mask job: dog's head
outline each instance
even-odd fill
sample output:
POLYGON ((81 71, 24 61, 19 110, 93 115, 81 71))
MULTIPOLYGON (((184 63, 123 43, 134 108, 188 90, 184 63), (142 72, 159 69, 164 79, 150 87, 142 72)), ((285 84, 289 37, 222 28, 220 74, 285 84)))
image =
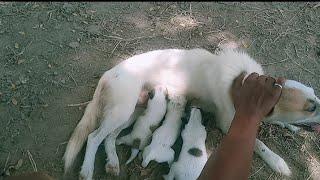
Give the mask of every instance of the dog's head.
POLYGON ((273 111, 265 120, 267 122, 279 121, 283 123, 299 126, 309 131, 315 131, 320 132, 320 100, 315 94, 313 89, 304 85, 304 84, 291 80, 286 80, 282 90, 282 94, 278 102, 273 111))

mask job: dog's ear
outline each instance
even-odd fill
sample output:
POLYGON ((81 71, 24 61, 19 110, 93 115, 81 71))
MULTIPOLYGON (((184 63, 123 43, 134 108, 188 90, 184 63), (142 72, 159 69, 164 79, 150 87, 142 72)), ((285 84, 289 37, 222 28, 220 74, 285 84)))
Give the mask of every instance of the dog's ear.
POLYGON ((153 88, 149 93, 148 91, 148 95, 150 99, 153 99, 155 92, 155 90, 153 88))

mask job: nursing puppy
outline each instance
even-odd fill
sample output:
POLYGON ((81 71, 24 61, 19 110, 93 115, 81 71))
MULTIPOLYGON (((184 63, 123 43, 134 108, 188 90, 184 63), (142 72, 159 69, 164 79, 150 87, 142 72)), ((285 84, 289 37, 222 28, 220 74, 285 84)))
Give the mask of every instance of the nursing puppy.
POLYGON ((158 163, 167 162, 170 166, 174 159, 174 151, 171 147, 175 142, 179 134, 180 130, 181 122, 182 124, 181 118, 184 112, 186 101, 185 97, 181 96, 176 96, 176 95, 169 98, 170 100, 167 107, 167 112, 165 118, 162 125, 153 133, 152 138, 151 144, 146 147, 143 151, 143 156, 142 154, 143 159, 142 166, 146 167, 152 159, 158 162, 158 163))
POLYGON ((189 121, 186 125, 184 129, 181 134, 182 135, 183 143, 181 151, 177 162, 174 162, 171 167, 168 175, 163 175, 164 179, 169 180, 174 180, 172 179, 181 180, 196 180, 199 176, 201 172, 207 161, 208 157, 206 150, 205 142, 207 134, 205 128, 202 124, 202 118, 201 113, 199 109, 193 107, 191 110, 189 121))
POLYGON ((152 92, 150 98, 148 102, 147 108, 142 116, 139 117, 134 125, 133 129, 131 133, 118 139, 116 142, 117 145, 124 144, 132 146, 130 158, 127 160, 126 164, 130 163, 137 155, 141 149, 142 150, 146 146, 150 139, 153 131, 156 129, 163 118, 166 112, 167 105, 166 96, 167 94, 166 89, 158 85, 152 92))
MULTIPOLYGON (((150 90, 157 85, 161 85, 167 88, 169 95, 179 95, 184 96, 189 100, 197 101, 197 105, 205 111, 213 112, 217 117, 217 126, 225 133, 227 133, 234 115, 235 111, 233 103, 231 99, 230 90, 233 80, 243 71, 249 74, 253 72, 264 74, 261 66, 257 63, 247 54, 236 49, 226 48, 216 54, 213 54, 203 49, 193 49, 189 50, 173 49, 158 50, 136 55, 126 60, 104 73, 98 84, 92 100, 88 105, 82 118, 73 133, 70 139, 64 156, 65 164, 65 171, 69 170, 73 161, 87 138, 87 146, 84 160, 80 174, 83 179, 92 179, 95 155, 99 144, 107 137, 118 129, 123 127, 127 122, 134 111, 141 92, 141 91, 150 90)), ((320 101, 315 95, 313 89, 309 88, 298 82, 287 80, 284 85, 282 94, 279 101, 271 115, 263 121, 265 122, 301 126, 310 130, 318 130, 320 119, 320 101)), ((255 152, 274 170, 285 175, 290 175, 291 171, 285 161, 278 155, 273 152, 262 142, 256 139, 255 152)), ((114 163, 115 170, 119 171, 114 163)))

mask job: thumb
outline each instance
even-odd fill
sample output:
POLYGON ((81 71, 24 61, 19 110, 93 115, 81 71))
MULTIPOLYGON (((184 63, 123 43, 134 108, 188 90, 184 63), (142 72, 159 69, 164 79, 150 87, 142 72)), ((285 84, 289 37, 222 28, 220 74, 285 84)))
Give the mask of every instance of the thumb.
POLYGON ((232 86, 232 90, 239 89, 241 88, 243 80, 246 74, 247 73, 243 71, 243 72, 240 73, 233 81, 232 86))

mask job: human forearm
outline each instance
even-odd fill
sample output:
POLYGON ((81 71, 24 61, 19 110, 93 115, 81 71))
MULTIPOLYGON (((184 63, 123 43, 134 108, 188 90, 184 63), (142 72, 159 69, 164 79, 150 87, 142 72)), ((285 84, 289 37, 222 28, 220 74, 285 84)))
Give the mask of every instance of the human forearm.
POLYGON ((259 118, 254 116, 250 117, 247 117, 237 114, 234 119, 227 135, 223 139, 215 155, 212 155, 208 161, 199 179, 213 179, 218 180, 247 179, 249 173, 255 141, 256 134, 257 134, 259 118), (250 121, 250 123, 245 123, 250 121))

